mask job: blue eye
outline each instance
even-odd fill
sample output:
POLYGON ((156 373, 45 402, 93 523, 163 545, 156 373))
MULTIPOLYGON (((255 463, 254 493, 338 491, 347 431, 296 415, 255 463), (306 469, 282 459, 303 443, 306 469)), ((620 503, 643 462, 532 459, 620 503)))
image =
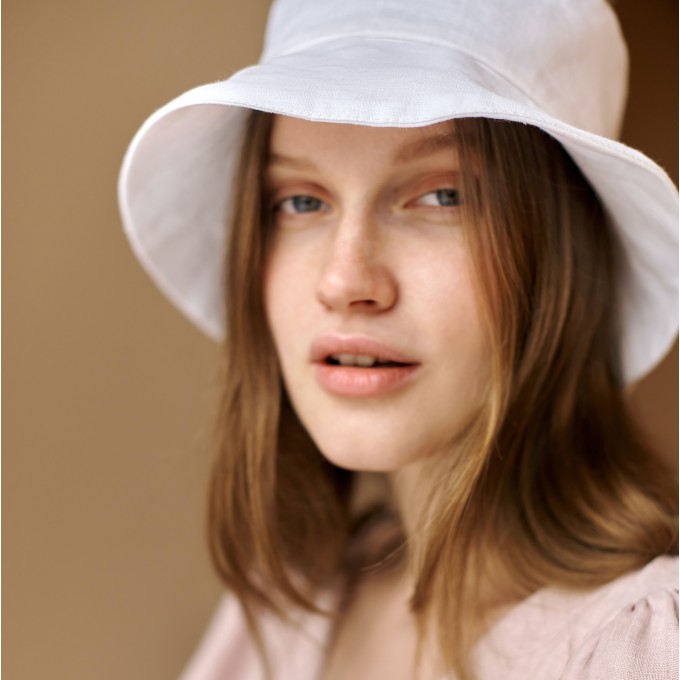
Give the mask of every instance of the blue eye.
POLYGON ((454 189, 440 189, 424 195, 417 201, 422 205, 442 207, 458 207, 461 203, 460 194, 458 190, 454 189))
POLYGON ((304 195, 296 195, 281 201, 275 208, 280 211, 291 214, 306 213, 316 212, 322 209, 325 203, 319 199, 312 196, 304 195))

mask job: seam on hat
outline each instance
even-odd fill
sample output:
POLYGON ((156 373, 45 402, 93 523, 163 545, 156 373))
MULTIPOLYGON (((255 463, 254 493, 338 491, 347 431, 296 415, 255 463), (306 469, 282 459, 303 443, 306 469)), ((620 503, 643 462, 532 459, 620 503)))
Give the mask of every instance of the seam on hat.
MULTIPOLYGON (((425 40, 413 34, 392 32, 383 34, 347 32, 349 33, 337 33, 319 38, 312 39, 299 43, 289 49, 274 54, 270 57, 265 54, 265 59, 259 63, 266 63, 271 59, 287 56, 302 52, 308 48, 342 39, 353 38, 364 40, 380 40, 411 43, 451 48, 474 59, 474 60, 501 75, 514 85, 514 81, 507 75, 486 60, 481 58, 476 54, 454 42, 433 38, 425 40)), ((522 93, 533 102, 539 104, 525 92, 528 88, 523 84, 521 88, 522 93)))
MULTIPOLYGON (((452 49, 471 58, 505 80, 519 91, 526 99, 539 108, 545 108, 537 99, 529 94, 536 87, 532 87, 523 79, 517 79, 516 75, 512 77, 498 66, 491 63, 470 50, 456 43, 438 38, 429 38, 425 40, 416 35, 405 33, 392 32, 383 34, 348 32, 346 33, 337 33, 318 38, 314 38, 300 43, 296 43, 294 47, 268 55, 265 50, 264 58, 260 63, 265 64, 278 58, 296 54, 302 52, 308 48, 347 38, 371 41, 378 40, 402 42, 441 47, 452 49)), ((545 89, 541 86, 540 95, 544 97, 548 96, 545 89)), ((559 97, 559 92, 553 92, 551 96, 559 97)))

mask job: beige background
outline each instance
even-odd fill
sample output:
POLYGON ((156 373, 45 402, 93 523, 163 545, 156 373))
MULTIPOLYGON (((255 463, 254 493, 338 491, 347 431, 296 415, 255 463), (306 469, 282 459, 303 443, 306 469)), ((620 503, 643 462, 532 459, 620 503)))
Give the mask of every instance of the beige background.
MULTIPOLYGON (((114 189, 120 160, 135 129, 154 108, 193 85, 223 77, 258 57, 268 0, 61 0, 5 0, 3 45, 4 145, 4 316, 3 615, 3 669, 6 680, 25 680, 46 677, 56 680, 142 678, 149 680, 175 677, 194 645, 220 589, 210 571, 203 540, 203 492, 215 375, 215 348, 172 310, 137 267, 120 230, 114 189)), ((677 3, 672 0, 621 0, 618 5, 633 54, 632 99, 623 138, 661 162, 677 181, 677 3)), ((635 402, 664 454, 675 461, 677 448, 677 359, 673 355, 638 389, 635 402)))

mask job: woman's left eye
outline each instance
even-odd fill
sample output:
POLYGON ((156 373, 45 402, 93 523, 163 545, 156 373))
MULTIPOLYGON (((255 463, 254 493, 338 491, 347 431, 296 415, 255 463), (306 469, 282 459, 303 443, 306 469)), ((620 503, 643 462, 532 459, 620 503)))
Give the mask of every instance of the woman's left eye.
POLYGON ((295 214, 316 212, 322 210, 326 204, 322 200, 312 196, 306 195, 295 195, 281 201, 275 206, 275 210, 289 214, 295 214))
POLYGON ((457 207, 461 203, 459 190, 454 189, 450 189, 441 189, 427 193, 417 199, 416 203, 420 205, 440 207, 457 207))

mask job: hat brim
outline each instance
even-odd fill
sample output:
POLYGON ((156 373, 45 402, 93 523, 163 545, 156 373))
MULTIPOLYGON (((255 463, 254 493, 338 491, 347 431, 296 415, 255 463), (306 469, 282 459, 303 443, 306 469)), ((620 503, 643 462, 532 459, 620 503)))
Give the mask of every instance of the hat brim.
POLYGON ((194 88, 160 109, 145 122, 128 148, 120 176, 119 197, 124 226, 136 255, 161 290, 192 321, 216 341, 224 336, 223 297, 223 264, 232 177, 249 108, 316 121, 388 127, 414 127, 462 117, 486 117, 535 125, 559 140, 589 180, 604 205, 621 244, 621 358, 624 381, 633 382, 649 371, 669 350, 678 330, 678 192, 664 171, 644 155, 624 145, 552 117, 507 80, 466 53, 401 40, 398 49, 385 50, 384 39, 344 38, 244 69, 225 81, 194 88))

